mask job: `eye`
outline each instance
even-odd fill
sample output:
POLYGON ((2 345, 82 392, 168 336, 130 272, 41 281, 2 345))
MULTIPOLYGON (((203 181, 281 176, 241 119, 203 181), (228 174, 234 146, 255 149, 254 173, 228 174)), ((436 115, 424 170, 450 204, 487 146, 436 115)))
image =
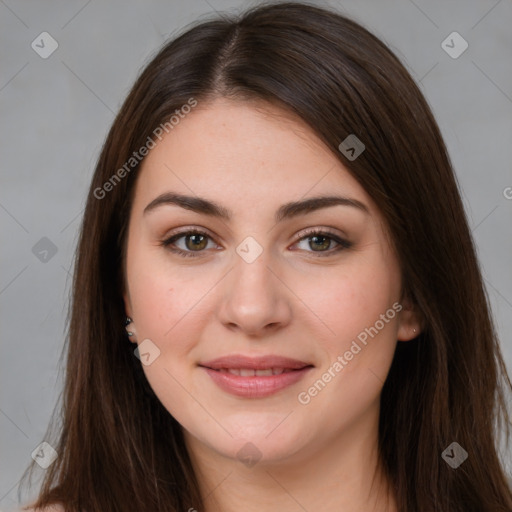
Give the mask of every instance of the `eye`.
MULTIPOLYGON (((194 229, 178 233, 163 241, 160 244, 172 252, 185 257, 197 257, 208 248, 208 243, 211 238, 209 234, 204 231, 198 229, 194 229), (182 248, 176 244, 183 239, 182 248)), ((314 256, 328 256, 346 249, 352 247, 352 243, 325 229, 312 229, 305 232, 295 245, 307 242, 312 251, 302 248, 308 252, 318 253, 314 256), (329 249, 333 242, 338 245, 333 249, 329 249)))
POLYGON ((185 257, 197 257, 195 253, 199 253, 208 247, 208 239, 212 239, 207 232, 195 229, 176 234, 169 238, 161 242, 161 245, 169 249, 170 251, 185 257), (180 248, 175 243, 184 238, 184 247, 180 248))
POLYGON ((345 249, 352 247, 352 243, 325 229, 321 230, 314 228, 306 232, 304 237, 303 235, 297 243, 298 244, 303 243, 307 243, 307 246, 313 251, 309 251, 306 249, 302 249, 310 252, 319 253, 315 255, 320 257, 332 255, 333 253, 337 253, 345 249), (336 243, 338 245, 334 249, 330 249, 332 242, 336 243))

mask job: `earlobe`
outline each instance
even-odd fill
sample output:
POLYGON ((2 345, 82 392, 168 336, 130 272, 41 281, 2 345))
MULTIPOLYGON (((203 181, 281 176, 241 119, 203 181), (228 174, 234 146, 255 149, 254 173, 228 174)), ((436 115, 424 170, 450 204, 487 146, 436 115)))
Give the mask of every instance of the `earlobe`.
POLYGON ((420 333, 420 332, 417 327, 410 327, 406 328, 401 326, 397 334, 397 340, 400 341, 410 341, 416 338, 420 333))
POLYGON ((136 337, 136 333, 135 326, 133 322, 132 318, 127 316, 125 322, 125 328, 127 335, 131 342, 135 343, 137 342, 136 337))
POLYGON ((125 319, 125 328, 127 335, 129 339, 132 343, 137 343, 135 326, 132 317, 132 311, 131 302, 127 293, 123 293, 123 299, 125 307, 126 318, 125 319))
POLYGON ((403 308, 399 315, 397 337, 397 341, 409 341, 418 337, 421 332, 421 315, 413 304, 409 299, 403 300, 403 308))

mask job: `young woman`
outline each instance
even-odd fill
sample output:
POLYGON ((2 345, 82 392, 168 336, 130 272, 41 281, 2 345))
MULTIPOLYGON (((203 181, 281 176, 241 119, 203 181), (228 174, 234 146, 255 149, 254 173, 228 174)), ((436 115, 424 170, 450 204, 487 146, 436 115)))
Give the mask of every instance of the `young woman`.
POLYGON ((497 453, 498 433, 509 434, 504 392, 510 389, 459 192, 443 140, 428 105, 404 67, 383 43, 352 20, 313 6, 291 3, 257 7, 235 20, 218 19, 198 25, 166 45, 143 71, 114 121, 93 176, 77 252, 62 418, 57 434, 46 439, 59 455, 47 470, 35 507, 72 511, 282 511, 495 512, 512 510, 512 496, 497 453))

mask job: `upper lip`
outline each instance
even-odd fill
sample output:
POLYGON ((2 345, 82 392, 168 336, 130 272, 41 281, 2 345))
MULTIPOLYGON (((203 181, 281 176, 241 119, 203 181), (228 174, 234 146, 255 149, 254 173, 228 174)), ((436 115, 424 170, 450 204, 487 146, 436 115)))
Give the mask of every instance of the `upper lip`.
POLYGON ((272 368, 279 368, 295 370, 304 368, 312 365, 306 362, 286 357, 274 355, 267 355, 254 357, 239 355, 228 355, 198 364, 201 366, 216 370, 225 369, 245 369, 262 370, 272 368))

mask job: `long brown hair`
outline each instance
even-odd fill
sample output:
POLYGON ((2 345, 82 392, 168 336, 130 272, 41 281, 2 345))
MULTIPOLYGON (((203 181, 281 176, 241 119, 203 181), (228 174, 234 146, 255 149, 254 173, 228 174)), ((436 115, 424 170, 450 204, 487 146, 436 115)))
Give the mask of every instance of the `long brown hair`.
POLYGON ((398 343, 392 367, 382 390, 379 441, 384 468, 393 485, 399 512, 512 511, 512 496, 498 456, 498 432, 505 431, 508 446, 509 420, 504 393, 512 388, 502 358, 471 235, 446 147, 426 100, 402 64, 382 42, 357 23, 345 17, 311 5, 286 3, 258 6, 236 18, 220 18, 197 25, 165 45, 140 75, 116 118, 106 140, 93 177, 82 223, 75 265, 65 381, 57 435, 50 427, 46 439, 60 455, 46 471, 36 507, 60 501, 70 511, 179 511, 205 508, 179 425, 153 393, 124 331, 123 250, 135 180, 140 164, 126 168, 126 163, 169 118, 193 97, 198 103, 220 96, 245 100, 259 99, 284 107, 306 121, 374 200, 386 222, 401 265, 405 296, 420 310, 424 323, 421 335, 414 342, 398 343), (365 150, 356 160, 348 159, 339 149, 340 142, 352 133, 365 144, 365 150), (468 459, 455 470, 440 455, 454 441, 468 452, 468 459), (122 180, 111 177, 125 165, 122 180))

